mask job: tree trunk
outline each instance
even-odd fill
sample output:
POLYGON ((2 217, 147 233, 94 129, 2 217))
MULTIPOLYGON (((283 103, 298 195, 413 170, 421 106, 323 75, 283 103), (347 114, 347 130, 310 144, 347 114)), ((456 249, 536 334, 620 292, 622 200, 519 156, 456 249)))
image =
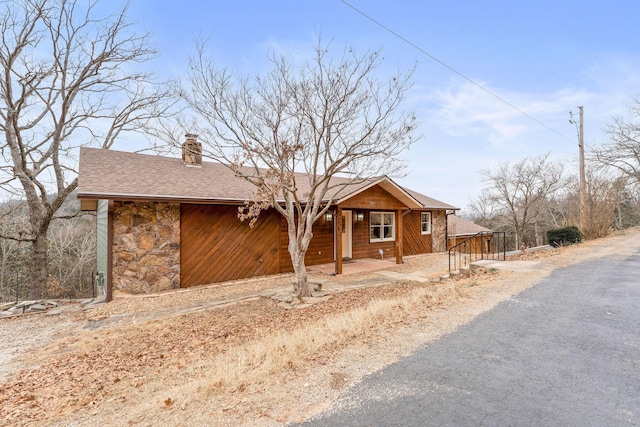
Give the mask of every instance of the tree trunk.
POLYGON ((30 294, 32 298, 37 299, 45 297, 47 279, 48 265, 47 251, 48 247, 48 240, 46 228, 45 231, 35 235, 35 239, 32 243, 31 254, 31 269, 30 276, 31 282, 30 286, 31 292, 30 294))
POLYGON ((298 253, 295 257, 294 265, 295 279, 294 285, 294 289, 298 298, 309 297, 311 296, 311 294, 308 282, 307 272, 304 260, 305 258, 305 253, 298 253))
POLYGON ((288 232, 289 242, 288 249, 292 262, 295 274, 294 291, 298 298, 310 297, 311 293, 308 282, 307 272, 305 264, 305 255, 313 235, 311 230, 312 224, 311 219, 315 213, 304 213, 304 221, 300 221, 293 212, 291 213, 287 212, 288 232))

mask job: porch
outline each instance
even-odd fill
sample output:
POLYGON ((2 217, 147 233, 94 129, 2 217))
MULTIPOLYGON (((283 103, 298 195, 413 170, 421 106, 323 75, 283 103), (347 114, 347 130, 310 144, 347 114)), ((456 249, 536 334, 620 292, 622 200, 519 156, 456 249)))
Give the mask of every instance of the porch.
MULTIPOLYGON (((346 275, 369 272, 387 269, 396 266, 395 258, 380 259, 368 258, 363 258, 361 259, 343 260, 342 265, 342 275, 346 275)), ((320 273, 328 275, 334 275, 336 272, 336 262, 308 266, 306 270, 310 273, 320 273)))

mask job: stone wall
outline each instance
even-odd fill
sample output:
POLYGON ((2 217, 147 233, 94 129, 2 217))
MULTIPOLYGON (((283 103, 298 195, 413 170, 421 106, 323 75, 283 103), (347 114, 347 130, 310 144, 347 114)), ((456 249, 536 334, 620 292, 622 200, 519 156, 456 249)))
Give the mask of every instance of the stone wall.
POLYGON ((434 210, 432 213, 432 227, 433 249, 433 253, 439 252, 443 252, 447 250, 446 243, 446 215, 445 211, 434 210))
POLYGON ((180 205, 175 203, 127 202, 115 202, 113 218, 113 268, 112 275, 114 292, 138 293, 151 293, 180 287, 180 205))

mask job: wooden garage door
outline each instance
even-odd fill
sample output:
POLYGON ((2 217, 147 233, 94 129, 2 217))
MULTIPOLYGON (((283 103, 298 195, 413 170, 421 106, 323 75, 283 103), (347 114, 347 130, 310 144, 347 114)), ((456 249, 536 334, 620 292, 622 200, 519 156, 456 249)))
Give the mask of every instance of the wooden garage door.
POLYGON ((198 205, 182 204, 181 209, 181 287, 186 287, 268 274, 279 273, 280 221, 278 213, 271 210, 262 213, 253 228, 249 227, 248 222, 241 222, 237 217, 237 206, 198 205))

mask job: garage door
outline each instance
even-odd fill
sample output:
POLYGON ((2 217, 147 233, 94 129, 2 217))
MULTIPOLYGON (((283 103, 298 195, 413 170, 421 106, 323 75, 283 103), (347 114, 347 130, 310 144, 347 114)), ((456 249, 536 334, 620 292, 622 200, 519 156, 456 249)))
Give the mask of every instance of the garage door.
POLYGON ((187 287, 269 274, 279 273, 280 221, 278 213, 273 210, 262 212, 254 227, 250 228, 247 221, 242 222, 237 218, 237 206, 197 205, 181 204, 181 287, 187 287))

